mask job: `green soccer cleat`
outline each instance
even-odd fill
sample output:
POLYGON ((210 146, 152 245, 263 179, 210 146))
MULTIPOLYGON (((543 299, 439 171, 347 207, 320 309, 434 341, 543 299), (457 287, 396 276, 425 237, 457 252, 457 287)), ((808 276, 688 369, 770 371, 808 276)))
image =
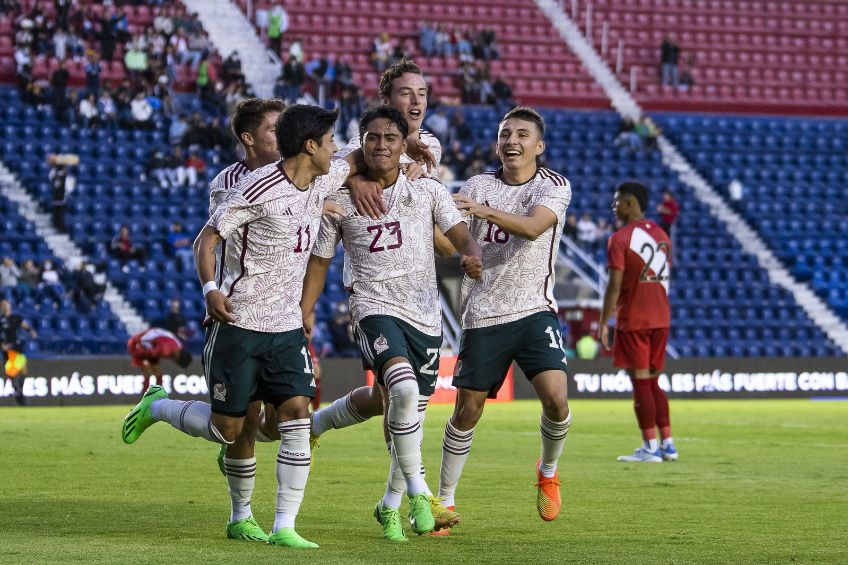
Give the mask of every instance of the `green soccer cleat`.
POLYGON ((227 474, 224 462, 224 457, 225 459, 227 445, 221 445, 216 459, 219 469, 222 475, 226 478, 227 474))
POLYGON ((267 537, 267 543, 276 546, 281 546, 304 549, 310 549, 319 548, 318 544, 308 541, 303 538, 292 528, 281 528, 281 529, 267 537))
POLYGON ((452 508, 446 507, 440 502, 444 499, 440 497, 429 496, 429 501, 431 512, 434 518, 434 533, 443 530, 447 530, 458 524, 460 520, 460 515, 452 508))
POLYGON ((420 536, 434 530, 435 524, 435 520, 430 505, 429 496, 425 493, 418 494, 409 496, 409 504, 410 508, 409 515, 409 521, 413 531, 420 536))
POLYGON ((260 527, 252 516, 248 518, 228 523, 227 528, 227 538, 232 539, 248 541, 256 541, 267 542, 269 537, 260 527))
POLYGON ((157 421, 153 419, 150 409, 150 407, 155 400, 169 398, 164 388, 159 385, 151 385, 143 396, 141 400, 128 414, 124 419, 122 427, 122 438, 125 444, 133 444, 147 428, 157 421))
POLYGON ((374 511, 374 516, 378 522, 383 526, 383 537, 388 541, 401 543, 409 540, 404 534, 400 514, 398 509, 383 508, 382 502, 378 502, 375 506, 374 511))

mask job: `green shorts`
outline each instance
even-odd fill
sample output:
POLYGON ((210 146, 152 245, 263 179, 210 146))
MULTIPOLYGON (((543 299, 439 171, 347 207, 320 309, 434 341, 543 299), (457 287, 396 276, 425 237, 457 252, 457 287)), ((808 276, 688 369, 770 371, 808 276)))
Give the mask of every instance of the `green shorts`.
POLYGON ((312 398, 315 393, 315 384, 312 362, 308 350, 308 342, 301 328, 279 333, 259 332, 216 322, 207 329, 203 354, 203 361, 213 412, 234 417, 244 416, 247 412, 249 403, 257 398, 257 392, 261 393, 262 399, 277 406, 289 398, 303 396, 312 398))
POLYGON ((453 386, 478 391, 488 391, 493 398, 502 385, 512 361, 516 361, 528 379, 532 380, 537 374, 547 370, 557 370, 566 371, 567 365, 558 319, 552 312, 539 312, 515 321, 488 327, 462 330, 460 349, 453 379, 453 386))
POLYGON ((382 367, 392 357, 404 357, 409 361, 416 374, 420 395, 429 397, 434 392, 438 371, 442 338, 425 334, 408 323, 395 317, 386 315, 372 315, 364 318, 354 327, 354 336, 362 354, 364 363, 376 373, 378 383, 384 386, 382 367))

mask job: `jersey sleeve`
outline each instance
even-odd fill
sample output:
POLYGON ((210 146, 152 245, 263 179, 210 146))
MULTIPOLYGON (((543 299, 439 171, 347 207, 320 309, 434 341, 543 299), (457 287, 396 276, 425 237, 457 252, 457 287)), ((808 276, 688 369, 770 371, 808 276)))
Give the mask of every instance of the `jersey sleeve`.
POLYGON ((339 158, 343 158, 361 147, 361 142, 358 135, 351 138, 346 146, 339 150, 335 153, 334 157, 339 158))
MULTIPOLYGON (((476 177, 471 177, 470 179, 466 180, 456 193, 470 198, 478 202, 479 183, 476 181, 476 177)), ((461 218, 466 224, 470 225, 473 218, 473 216, 469 215, 461 218)))
POLYGON ((434 195, 434 205, 433 214, 435 223, 444 234, 455 226, 463 221, 463 217, 455 205, 451 196, 447 189, 442 183, 435 181, 430 181, 433 187, 434 195))
POLYGON ((341 158, 334 158, 331 162, 330 169, 327 175, 321 176, 320 181, 322 184, 322 192, 329 194, 334 192, 341 188, 345 183, 350 173, 350 166, 347 161, 341 158))
POLYGON ((566 182, 565 187, 551 183, 547 185, 545 190, 540 195, 537 204, 549 209, 554 212, 562 225, 565 222, 566 212, 571 200, 571 192, 570 183, 566 182))
POLYGON ((609 269, 614 270, 624 271, 625 265, 625 256, 627 248, 625 243, 625 239, 619 232, 610 236, 608 243, 608 265, 609 269))
POLYGON ((238 193, 231 192, 227 194, 226 198, 218 207, 210 219, 206 224, 215 228, 219 233, 222 238, 226 239, 239 227, 261 217, 264 208, 264 204, 250 204, 238 193))
POLYGON ((434 157, 436 164, 434 171, 437 171, 439 166, 441 162, 442 154, 442 149, 441 144, 436 136, 432 136, 432 140, 429 146, 429 148, 434 157))
POLYGON ((312 255, 328 259, 335 256, 337 245, 341 238, 341 220, 328 214, 323 214, 320 229, 312 250, 312 255))

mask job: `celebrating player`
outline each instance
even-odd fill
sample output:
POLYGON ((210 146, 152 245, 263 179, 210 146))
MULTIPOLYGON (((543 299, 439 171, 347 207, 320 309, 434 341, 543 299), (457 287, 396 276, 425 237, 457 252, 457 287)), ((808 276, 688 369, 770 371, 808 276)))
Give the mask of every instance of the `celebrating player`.
POLYGON ((553 292, 556 252, 571 194, 569 181, 552 170, 537 166, 538 158, 544 151, 545 124, 542 117, 532 108, 518 107, 506 114, 499 125, 497 148, 502 167, 498 170, 473 177, 466 182, 454 199, 469 221, 472 234, 483 250, 484 273, 479 282, 465 276, 462 287, 462 337, 453 383, 457 390, 455 409, 445 428, 439 494, 447 508, 455 508, 455 491, 470 450, 475 426, 482 415, 486 398, 497 393, 513 360, 517 362, 533 386, 542 404, 541 425, 541 456, 537 466, 537 509, 543 520, 553 520, 558 516, 561 506, 557 468, 571 421, 567 398, 566 363, 553 292))
POLYGON ((608 321, 615 312, 616 325, 612 349, 614 365, 626 370, 632 381, 635 412, 644 443, 631 454, 618 457, 618 461, 631 462, 657 462, 677 460, 678 454, 672 438, 668 398, 658 384, 658 374, 664 368, 665 351, 670 325, 670 311, 668 295, 671 260, 671 243, 667 234, 655 223, 643 216, 648 204, 648 189, 637 182, 626 182, 617 186, 613 202, 613 211, 623 226, 610 237, 608 242, 609 280, 605 293, 600 324, 600 338, 605 348, 610 349, 608 321), (660 433, 661 445, 657 438, 657 427, 660 433))
POLYGON ((169 359, 182 368, 186 368, 191 362, 192 356, 183 346, 182 342, 176 335, 164 329, 153 327, 134 335, 128 340, 127 347, 131 360, 132 365, 141 369, 147 384, 151 376, 161 379, 161 373, 159 365, 160 359, 165 358, 169 359))
MULTIPOLYGON (((411 182, 398 170, 399 160, 405 150, 408 127, 402 112, 387 105, 367 110, 361 118, 360 133, 368 178, 381 185, 388 213, 377 221, 358 214, 348 191, 342 191, 330 197, 345 210, 342 219, 325 217, 306 274, 302 304, 305 328, 311 327, 315 304, 321 292, 337 243, 341 240, 351 261, 353 290, 350 300, 356 340, 367 363, 376 374, 386 400, 387 423, 392 443, 392 464, 385 495, 374 511, 383 528, 384 537, 391 541, 406 541, 399 517, 399 508, 403 491, 407 491, 410 503, 410 523, 415 534, 427 533, 436 527, 425 482, 421 476, 421 422, 428 398, 435 388, 441 343, 441 315, 434 261, 434 221, 462 256, 460 262, 470 279, 480 277, 482 270, 481 254, 443 184, 426 178, 411 182)), ((459 516, 451 512, 440 526, 450 526, 458 521, 459 516)))
MULTIPOLYGON (((332 136, 338 111, 330 112, 314 106, 294 105, 283 111, 276 124, 276 143, 284 160, 259 168, 241 179, 225 197, 195 241, 195 258, 208 312, 215 322, 207 329, 204 360, 212 403, 172 401, 161 387, 151 387, 139 403, 125 418, 121 438, 131 444, 155 421, 165 421, 186 434, 229 445, 241 434, 251 398, 258 389, 275 405, 281 439, 277 460, 278 489, 275 520, 271 535, 266 535, 253 518, 248 496, 243 498, 235 519, 252 523, 251 538, 271 544, 314 549, 317 545, 302 538, 294 528, 309 473, 310 448, 308 404, 315 387, 299 305, 307 260, 319 227, 323 201, 330 192, 337 190, 351 173, 363 170, 360 150, 343 159, 331 159, 336 149, 332 136), (215 281, 216 246, 226 239, 221 289, 215 281)), ((244 492, 251 492, 255 474, 255 463, 232 471, 243 478, 244 492)))
MULTIPOLYGON (((426 116, 428 97, 428 86, 419 67, 407 59, 402 59, 385 70, 380 79, 379 90, 382 104, 394 107, 401 112, 407 124, 406 148, 400 158, 400 163, 411 163, 419 160, 434 173, 441 159, 441 145, 435 136, 420 128, 426 116)), ((312 432, 317 437, 331 429, 342 428, 363 422, 372 417, 383 415, 383 401, 379 387, 375 382, 373 387, 365 386, 355 389, 329 406, 319 410, 313 416, 312 432)), ((381 194, 382 188, 376 183, 363 176, 357 176, 350 179, 350 185, 354 191, 353 200, 359 212, 375 219, 387 211, 381 194)), ((339 152, 340 157, 360 147, 360 137, 356 136, 339 152)), ((345 286, 351 287, 351 269, 346 255, 344 272, 345 286)))

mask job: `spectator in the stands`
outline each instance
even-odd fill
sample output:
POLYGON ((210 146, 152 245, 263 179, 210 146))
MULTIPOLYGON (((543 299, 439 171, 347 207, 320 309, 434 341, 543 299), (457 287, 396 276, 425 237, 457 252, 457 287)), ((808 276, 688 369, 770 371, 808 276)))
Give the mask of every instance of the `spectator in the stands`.
POLYGON ((568 237, 573 241, 577 241, 578 234, 578 230, 577 226, 578 220, 576 214, 568 214, 563 230, 563 234, 568 237))
POLYGON ((684 70, 680 77, 679 90, 686 91, 694 87, 695 81, 692 73, 694 64, 694 56, 690 54, 686 57, 684 70))
POLYGON ((482 59, 487 61, 491 60, 498 59, 500 55, 496 40, 496 33, 492 27, 483 27, 477 37, 477 39, 482 49, 482 59))
POLYGON ((140 129, 152 129, 155 125, 153 121, 153 108, 147 99, 143 90, 138 90, 135 95, 130 105, 133 123, 133 127, 140 129))
POLYGON ((65 214, 67 203, 67 197, 76 188, 76 178, 68 171, 68 165, 59 162, 55 156, 49 156, 48 163, 51 167, 48 177, 51 184, 51 210, 53 226, 58 230, 65 231, 65 214))
POLYGON ((281 53, 281 47, 282 39, 289 26, 289 17, 287 12, 281 4, 276 4, 269 12, 267 18, 267 27, 266 34, 270 41, 272 51, 278 55, 281 53))
POLYGON ((18 285, 19 293, 23 296, 28 296, 36 291, 41 281, 41 271, 32 259, 26 259, 21 266, 21 272, 18 278, 18 285))
POLYGON ((628 117, 624 117, 620 122, 617 136, 614 141, 615 145, 628 149, 632 151, 637 151, 643 148, 643 144, 641 136, 637 133, 635 121, 628 117))
POLYGON ((117 122, 117 110, 116 105, 110 91, 108 89, 104 89, 101 93, 99 98, 97 101, 97 107, 101 121, 105 125, 112 129, 116 128, 117 122))
POLYGON ((452 57, 454 51, 451 42, 451 36, 445 24, 440 24, 437 29, 436 38, 436 54, 444 58, 452 57))
POLYGON ((86 92, 94 92, 95 94, 99 94, 100 86, 100 76, 102 69, 97 53, 92 53, 89 58, 84 68, 85 72, 85 80, 86 92))
POLYGON ((660 221, 658 222, 660 226, 670 238, 673 236, 673 229, 680 212, 680 208, 679 204, 670 191, 664 191, 662 201, 657 205, 656 210, 660 221))
POLYGON ((673 36, 667 34, 661 45, 661 85, 671 85, 676 88, 679 84, 679 69, 678 69, 680 49, 673 36))
POLYGON ((142 78, 147 72, 149 68, 149 64, 146 52, 143 51, 137 40, 132 42, 124 57, 124 61, 125 67, 134 85, 135 84, 140 84, 142 78))
POLYGON ((61 288, 61 278, 59 270, 58 270, 51 259, 45 259, 42 264, 41 271, 41 278, 42 282, 40 287, 48 291, 51 289, 61 288))
POLYGON ((12 258, 7 256, 3 260, 2 264, 0 264, 0 287, 16 288, 18 284, 18 279, 21 274, 21 271, 12 258))
POLYGON ((596 242, 598 237, 597 224, 592 219, 589 213, 585 212, 581 217, 577 224, 578 236, 578 242, 585 245, 592 245, 596 242))
POLYGON ((511 88, 503 79, 504 78, 498 76, 494 78, 492 85, 492 89, 494 96, 494 105, 497 113, 501 115, 516 105, 511 88))
POLYGON ((197 186, 198 179, 205 180, 206 168, 206 162, 196 149, 190 149, 189 154, 186 160, 186 164, 187 176, 190 186, 197 186))
POLYGON ((288 55, 296 58, 300 63, 302 65, 304 61, 304 52, 302 46, 302 40, 299 38, 295 38, 289 46, 288 55))
POLYGON ((181 261, 183 272, 191 272, 194 268, 193 243, 193 239, 190 234, 185 233, 182 223, 175 222, 171 224, 167 239, 170 250, 173 256, 181 261))
POLYGON ((651 118, 643 115, 642 119, 635 124, 635 131, 640 137, 644 148, 648 150, 658 150, 658 138, 661 132, 651 118))
POLYGON ((193 335, 192 331, 189 327, 185 317, 182 312, 181 303, 180 299, 171 299, 169 303, 169 312, 162 320, 157 323, 158 326, 169 331, 184 341, 193 335))
POLYGON ((188 185, 193 187, 196 182, 196 172, 188 168, 186 158, 180 146, 176 146, 172 148, 172 154, 165 158, 166 166, 166 173, 171 187, 182 187, 188 185))
POLYGON ((105 290, 105 286, 96 282, 94 276, 85 261, 80 261, 78 267, 72 272, 70 281, 72 296, 79 311, 84 314, 88 314, 96 303, 100 301, 105 290))
POLYGON ((446 144, 447 143, 450 130, 450 124, 445 109, 440 107, 437 111, 429 114, 425 122, 426 128, 437 137, 442 144, 446 144))
POLYGON ((468 29, 455 26, 453 30, 453 42, 455 46, 456 54, 460 61, 474 62, 474 58, 472 52, 471 42, 468 33, 468 29))
POLYGON ((280 97, 290 103, 295 103, 300 96, 302 85, 305 79, 305 72, 302 64, 294 55, 290 55, 283 69, 282 75, 283 89, 280 97))
POLYGON ((423 22, 419 28, 419 47, 424 56, 431 57, 438 55, 436 42, 437 38, 437 26, 428 22, 423 22))
POLYGON ((486 169, 486 161, 481 158, 476 158, 471 161, 471 163, 466 169, 463 174, 463 178, 467 179, 484 173, 486 169))
POLYGON ((371 56, 372 63, 377 71, 381 73, 387 68, 394 49, 390 34, 385 31, 373 40, 371 56))
POLYGON ((484 104, 495 103, 495 95, 491 79, 490 71, 488 62, 484 62, 475 65, 475 80, 479 94, 479 103, 484 104))
POLYGON ((210 101, 213 90, 213 86, 216 81, 216 72, 214 66, 210 63, 208 55, 204 54, 198 66, 196 79, 197 93, 203 101, 210 101))
POLYGON ((52 73, 50 81, 53 97, 53 104, 55 115, 60 122, 66 123, 66 114, 67 100, 66 91, 70 75, 66 68, 66 64, 64 60, 60 60, 58 68, 52 73))
POLYGON ((361 94, 358 88, 354 86, 349 86, 341 89, 340 98, 338 102, 340 113, 339 121, 342 135, 345 135, 347 129, 354 123, 358 124, 358 120, 363 110, 363 103, 361 94))
POLYGON ((113 58, 118 40, 116 27, 112 15, 112 8, 109 6, 100 21, 99 32, 100 50, 101 58, 107 62, 111 62, 113 58))
POLYGON ((353 77, 353 72, 347 57, 345 56, 341 56, 335 66, 335 77, 336 83, 339 89, 349 86, 354 86, 353 77))
POLYGON ((242 66, 239 54, 234 49, 221 65, 220 75, 225 84, 244 81, 245 77, 242 71, 242 66))
POLYGON ((146 250, 143 248, 134 244, 130 237, 129 227, 125 225, 120 227, 119 233, 113 239, 110 245, 110 251, 113 256, 118 259, 124 264, 128 261, 134 259, 144 262, 146 258, 146 250))
POLYGON ((88 128, 96 128, 100 123, 100 114, 95 94, 92 92, 80 101, 79 106, 79 115, 82 121, 83 127, 88 128))
POLYGON ((169 163, 164 154, 161 150, 156 150, 151 152, 146 164, 147 175, 156 179, 160 187, 164 189, 168 188, 172 183, 172 178, 170 170, 169 163))
POLYGON ((605 247, 607 243, 608 238, 612 235, 613 231, 612 225, 610 223, 606 218, 601 217, 597 221, 597 228, 596 245, 600 247, 605 247))

